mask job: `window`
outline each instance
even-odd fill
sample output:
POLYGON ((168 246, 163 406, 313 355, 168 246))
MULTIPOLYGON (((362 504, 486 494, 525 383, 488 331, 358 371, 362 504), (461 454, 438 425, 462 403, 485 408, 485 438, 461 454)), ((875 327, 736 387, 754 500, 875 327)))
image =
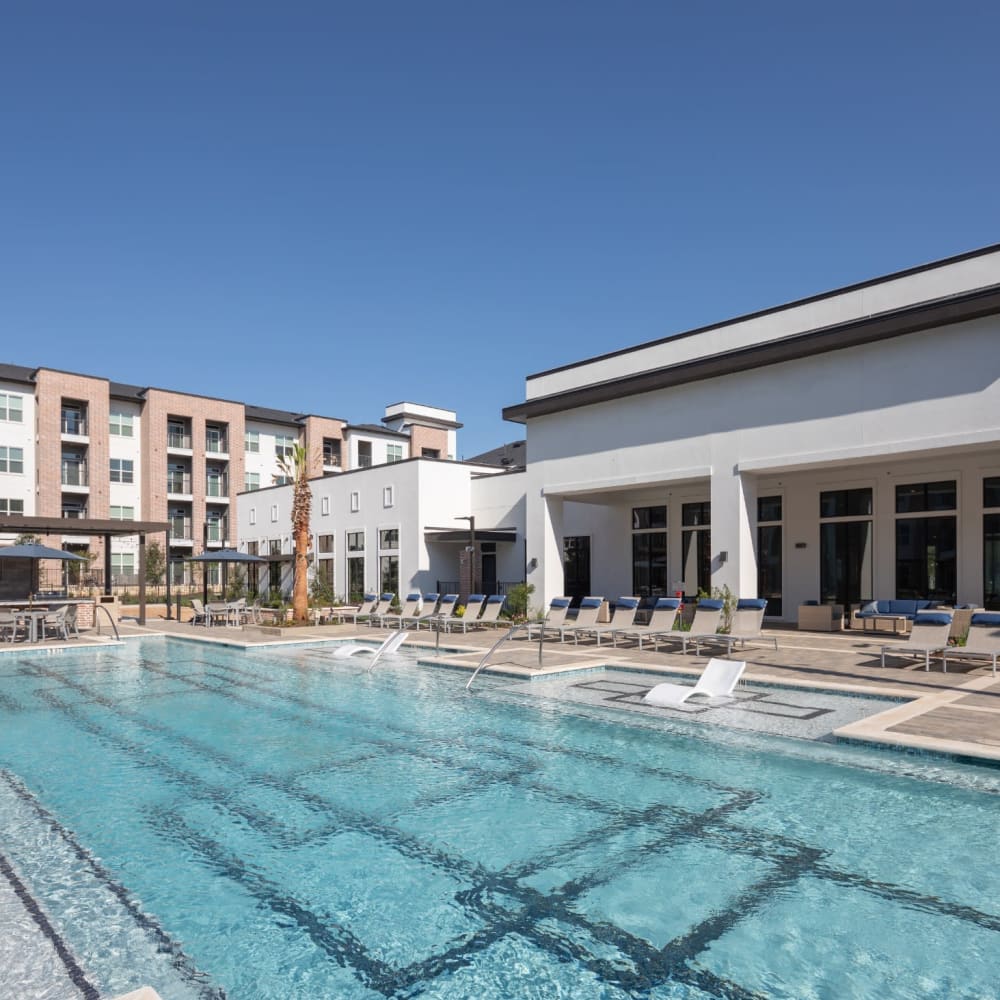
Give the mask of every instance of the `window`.
POLYGON ((316 579, 323 585, 332 592, 334 584, 334 560, 330 559, 325 559, 318 562, 316 569, 316 579))
POLYGON ((394 500, 394 492, 392 486, 386 486, 383 490, 383 507, 389 508, 393 506, 394 500))
POLYGON ((951 605, 955 604, 957 585, 956 537, 956 519, 953 515, 932 517, 900 518, 896 519, 896 595, 898 599, 925 599, 951 605))
POLYGON ((321 516, 328 516, 330 513, 330 498, 328 497, 322 497, 320 503, 320 512, 321 516))
POLYGON ((245 472, 245 491, 249 492, 260 489, 260 474, 256 472, 245 472))
POLYGON ((23 420, 23 397, 17 394, 5 393, 0 392, 0 421, 21 423, 23 420))
POLYGON ((632 508, 632 558, 633 594, 641 597, 664 596, 667 592, 667 533, 665 529, 667 522, 667 509, 665 505, 632 508))
POLYGON ((685 593, 693 597, 697 593, 710 591, 711 587, 711 503, 706 501, 686 503, 682 504, 682 575, 685 593))
POLYGON ((386 459, 387 463, 395 463, 403 460, 403 446, 400 444, 388 444, 386 450, 386 459))
POLYGON ((957 502, 956 481, 942 481, 933 483, 900 485, 896 487, 896 512, 900 514, 931 511, 955 510, 957 502))
POLYGON ((110 519, 117 520, 135 520, 135 511, 133 506, 117 506, 113 505, 109 507, 109 512, 110 519))
POLYGON ((358 466, 362 468, 372 466, 372 447, 371 442, 359 441, 358 446, 358 466))
POLYGON ((320 554, 333 554, 333 534, 322 534, 318 536, 318 550, 320 554))
POLYGON ((6 515, 10 514, 17 515, 24 515, 24 503, 23 499, 8 499, 0 498, 0 515, 6 515))
POLYGON ((399 577, 398 568, 398 563, 399 559, 397 555, 380 556, 380 584, 382 593, 398 593, 398 581, 399 577))
POLYGON ((167 431, 167 448, 182 449, 190 450, 192 445, 191 438, 186 421, 180 420, 168 420, 167 431))
POLYGON ((437 449, 424 447, 421 451, 421 457, 435 459, 440 459, 440 449, 437 449))
POLYGON ((228 452, 227 425, 206 424, 206 445, 205 449, 207 453, 222 454, 228 452))
POLYGON ((323 466, 339 467, 341 463, 341 441, 338 439, 323 438, 323 466))
POLYGON ((285 475, 277 474, 272 476, 273 484, 271 485, 280 486, 288 485, 292 483, 292 477, 285 475))
POLYGON ((249 524, 254 526, 257 522, 257 512, 256 507, 251 507, 249 510, 249 524))
POLYGON ((61 432, 68 435, 83 436, 87 434, 86 403, 76 403, 63 401, 61 409, 61 432))
POLYGON ((983 508, 1000 508, 1000 477, 990 477, 984 478, 983 485, 983 508))
POLYGON ((393 529, 384 529, 379 531, 379 548, 385 550, 395 550, 399 548, 399 530, 395 528, 393 529))
POLYGON ((820 492, 820 518, 862 516, 870 516, 872 512, 872 488, 867 488, 829 491, 820 492))
POLYGON ((270 518, 272 522, 277 522, 279 515, 279 510, 278 505, 272 505, 270 511, 270 518))
POLYGON ((589 595, 591 591, 590 536, 565 536, 563 540, 563 560, 564 580, 563 593, 567 596, 576 599, 589 595))
POLYGON ((298 442, 296 437, 287 435, 275 435, 275 453, 278 458, 284 458, 292 455, 298 442))
POLYGON ((135 574, 135 553, 111 553, 111 569, 113 577, 127 577, 132 578, 135 574))
POLYGON ((758 597, 768 600, 766 615, 781 616, 783 612, 782 603, 782 496, 758 497, 757 557, 758 571, 758 597))
POLYGON ((709 525, 711 522, 710 509, 711 507, 710 502, 695 502, 682 504, 682 525, 688 527, 709 525))
POLYGON ((360 509, 360 497, 358 492, 356 491, 350 493, 350 512, 358 512, 360 509))
POLYGON ((109 433, 113 436, 134 437, 134 417, 130 414, 112 412, 109 415, 109 433))
POLYGON ((271 539, 268 543, 268 554, 272 556, 282 555, 281 543, 281 539, 271 539))
POLYGON ((985 609, 994 611, 1000 610, 1000 513, 987 513, 983 519, 983 560, 984 580, 983 595, 985 609))
POLYGON ((245 431, 245 452, 250 453, 260 453, 260 435, 258 431, 245 431))
POLYGON ((72 519, 86 518, 87 514, 86 503, 83 499, 63 499, 61 506, 62 517, 72 519))
POLYGON ((24 469, 23 464, 23 448, 0 447, 0 473, 23 474, 24 469))
POLYGON ((347 558, 347 585, 348 595, 351 602, 360 603, 365 590, 364 575, 365 561, 363 557, 347 558))
POLYGON ((110 481, 114 483, 134 483, 134 465, 133 460, 119 459, 112 458, 110 461, 110 481))
POLYGON ((347 552, 363 552, 365 548, 365 537, 364 532, 347 532, 347 552))

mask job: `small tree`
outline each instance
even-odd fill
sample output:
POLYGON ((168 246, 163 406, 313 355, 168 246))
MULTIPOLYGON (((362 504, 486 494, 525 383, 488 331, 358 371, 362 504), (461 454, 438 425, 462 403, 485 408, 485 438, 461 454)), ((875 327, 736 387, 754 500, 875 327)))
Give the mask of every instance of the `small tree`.
POLYGON ((510 587, 506 596, 506 605, 510 618, 517 621, 527 618, 529 597, 535 590, 534 584, 520 583, 510 587))
POLYGON ((307 450, 300 444, 296 444, 286 453, 279 457, 278 464, 283 476, 293 484, 292 511, 292 528, 294 540, 293 591, 292 595, 293 621, 303 623, 308 622, 308 556, 312 494, 308 479, 307 450))
POLYGON ((242 568, 237 566, 233 568, 230 572, 225 596, 227 601, 234 601, 247 597, 246 574, 242 568))
POLYGON ((145 580, 148 585, 157 586, 162 584, 166 570, 166 560, 163 550, 158 541, 154 540, 147 546, 145 562, 145 580))
POLYGON ((41 537, 31 533, 24 533, 18 535, 15 539, 14 544, 18 545, 41 544, 41 537))

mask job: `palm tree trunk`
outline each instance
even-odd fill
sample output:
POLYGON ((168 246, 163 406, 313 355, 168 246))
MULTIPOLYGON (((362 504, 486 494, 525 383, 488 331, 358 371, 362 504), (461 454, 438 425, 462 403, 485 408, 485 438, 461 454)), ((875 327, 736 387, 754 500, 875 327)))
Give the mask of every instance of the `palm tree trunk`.
POLYGON ((293 621, 298 622, 307 622, 308 618, 307 556, 309 533, 307 525, 296 529, 295 540, 295 565, 293 589, 293 621))

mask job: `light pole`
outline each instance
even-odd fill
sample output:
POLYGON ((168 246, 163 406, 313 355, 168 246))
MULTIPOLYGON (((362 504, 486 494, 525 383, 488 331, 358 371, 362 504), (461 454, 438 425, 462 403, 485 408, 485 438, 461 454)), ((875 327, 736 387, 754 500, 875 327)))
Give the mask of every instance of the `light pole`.
POLYGON ((468 548, 471 565, 471 593, 478 593, 476 549, 475 520, 475 516, 459 516, 454 519, 459 520, 466 520, 469 522, 470 538, 470 543, 468 548))

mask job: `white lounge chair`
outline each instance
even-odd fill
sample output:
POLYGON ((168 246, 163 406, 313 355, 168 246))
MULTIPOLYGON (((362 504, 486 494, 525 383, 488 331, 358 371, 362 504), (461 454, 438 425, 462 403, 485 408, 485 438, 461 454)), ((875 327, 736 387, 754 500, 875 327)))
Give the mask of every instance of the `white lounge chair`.
MULTIPOLYGON (((392 627, 402 627, 403 622, 412 622, 418 615, 423 600, 420 591, 407 594, 402 607, 398 613, 388 612, 377 617, 379 627, 383 628, 392 627)), ((373 624, 376 616, 372 615, 369 622, 373 624)))
POLYGON ((590 595, 582 598, 576 617, 573 621, 568 621, 558 627, 560 642, 564 642, 567 635, 571 635, 578 631, 583 631, 596 626, 599 613, 604 601, 604 596, 590 595))
POLYGON ((699 600, 696 607, 690 630, 658 634, 658 640, 679 641, 682 646, 682 652, 686 653, 688 644, 715 637, 722 622, 722 617, 724 602, 719 599, 704 598, 699 600))
POLYGON ((353 624, 357 624, 359 619, 368 617, 378 605, 379 600, 377 594, 365 594, 359 608, 344 608, 336 610, 331 614, 331 620, 337 623, 343 623, 349 620, 353 624))
POLYGON ((925 670, 929 671, 930 657, 933 652, 943 651, 947 648, 952 621, 951 613, 944 612, 922 612, 917 614, 906 642, 897 645, 883 646, 881 652, 881 666, 885 668, 885 658, 887 652, 895 656, 914 659, 925 659, 925 670))
POLYGON ((459 597, 458 593, 444 594, 435 609, 429 612, 427 602, 433 595, 425 595, 425 602, 423 612, 417 622, 417 631, 425 623, 429 631, 435 623, 440 627, 446 620, 454 616, 454 612, 458 602, 459 597))
POLYGON ((612 643, 615 647, 620 639, 636 639, 640 653, 644 637, 651 639, 656 647, 661 636, 669 636, 673 629, 681 604, 680 599, 662 597, 657 599, 651 613, 649 622, 645 625, 618 626, 612 629, 612 643))
POLYGON ((617 599, 614 615, 612 621, 590 627, 582 627, 574 629, 573 633, 575 644, 582 637, 593 636, 596 640, 596 646, 600 647, 602 634, 612 634, 616 631, 621 631, 625 629, 643 627, 638 624, 638 618, 644 613, 639 611, 640 597, 634 596, 622 596, 617 599), (627 625, 623 624, 624 619, 631 615, 631 622, 627 625))
POLYGON ((505 595, 489 595, 482 613, 475 623, 477 627, 486 627, 495 628, 502 624, 507 624, 506 620, 502 620, 500 616, 506 601, 505 595))
POLYGON ((710 659, 697 683, 693 686, 663 683, 652 688, 642 699, 645 703, 659 707, 675 707, 683 704, 693 696, 699 695, 711 698, 727 696, 731 694, 745 669, 745 661, 710 659))
POLYGON ((338 646, 333 652, 333 657, 337 659, 344 659, 363 654, 372 654, 372 659, 367 668, 369 673, 383 655, 390 654, 396 651, 408 637, 409 633, 401 630, 386 638, 379 646, 375 647, 368 645, 349 643, 338 646))
POLYGON ((776 650, 778 649, 776 634, 765 635, 761 632, 767 603, 766 599, 740 599, 734 611, 729 633, 716 633, 709 635, 698 635, 694 636, 696 654, 700 655, 700 646, 702 642, 713 643, 726 646, 726 656, 731 655, 734 646, 738 641, 744 649, 748 640, 760 640, 773 641, 776 650))
POLYGON ((953 659, 970 658, 985 658, 991 660, 993 678, 997 676, 997 659, 1000 654, 1000 613, 977 612, 972 615, 964 646, 951 649, 945 647, 943 651, 944 670, 947 671, 947 663, 950 655, 953 659))
POLYGON ((537 635, 540 631, 543 635, 545 631, 555 629, 564 624, 571 604, 571 598, 567 596, 556 596, 550 602, 549 607, 542 621, 528 622, 526 628, 528 640, 532 638, 532 631, 537 635))
POLYGON ((460 627, 464 634, 470 626, 475 624, 486 598, 486 594, 470 594, 466 602, 464 615, 462 617, 452 616, 442 620, 448 633, 454 628, 460 627))

